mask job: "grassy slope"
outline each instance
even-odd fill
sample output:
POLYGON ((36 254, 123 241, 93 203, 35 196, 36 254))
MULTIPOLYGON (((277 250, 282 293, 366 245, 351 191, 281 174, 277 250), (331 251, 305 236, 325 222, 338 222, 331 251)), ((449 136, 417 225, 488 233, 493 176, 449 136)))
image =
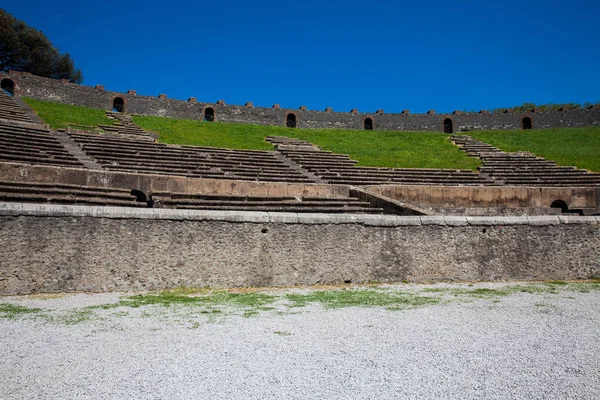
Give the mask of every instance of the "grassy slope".
POLYGON ((585 128, 551 129, 524 131, 503 131, 471 132, 467 133, 473 137, 495 146, 505 151, 528 151, 562 165, 573 165, 581 168, 600 172, 600 127, 587 127, 585 128))
POLYGON ((108 125, 112 125, 113 121, 107 118, 104 110, 64 104, 57 103, 38 100, 30 98, 23 98, 24 101, 47 123, 54 129, 63 129, 70 125, 75 127, 79 126, 88 127, 96 126, 100 124, 108 125))
POLYGON ((445 134, 429 132, 424 133, 406 132, 306 129, 291 129, 283 127, 269 127, 245 124, 219 123, 210 123, 193 120, 184 120, 156 117, 135 117, 134 121, 144 129, 158 133, 160 141, 164 143, 222 147, 242 149, 272 149, 271 145, 265 142, 265 137, 271 135, 294 137, 307 140, 325 149, 338 153, 348 154, 364 166, 427 168, 475 169, 479 164, 478 160, 467 156, 450 143, 445 134))
MULTIPOLYGON (((446 135, 431 132, 419 133, 412 132, 290 129, 283 127, 268 127, 246 124, 216 123, 155 117, 135 117, 135 122, 145 129, 159 133, 161 142, 166 143, 245 149, 258 149, 269 150, 273 147, 263 139, 269 135, 289 136, 307 140, 325 149, 338 153, 348 154, 365 166, 429 168, 457 168, 474 169, 480 164, 477 159, 468 157, 449 142, 446 135)), ((600 127, 583 128, 553 129, 525 131, 504 131, 468 132, 469 135, 507 151, 528 151, 563 165, 571 165, 600 172, 600 127)), ((54 129, 64 128, 68 125, 93 126, 112 123, 103 110, 68 105, 25 98, 26 102, 54 129)))

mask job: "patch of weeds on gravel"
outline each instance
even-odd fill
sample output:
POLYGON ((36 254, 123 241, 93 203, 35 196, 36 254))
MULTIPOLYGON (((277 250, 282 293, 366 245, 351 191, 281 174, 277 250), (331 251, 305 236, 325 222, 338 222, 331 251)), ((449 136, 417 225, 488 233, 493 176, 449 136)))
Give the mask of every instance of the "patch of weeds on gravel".
POLYGON ((425 288, 421 290, 421 291, 425 293, 443 293, 448 292, 449 289, 447 288, 425 288))
POLYGON ((540 313, 549 314, 553 313, 556 311, 557 307, 553 305, 546 303, 535 303, 536 311, 540 313))
MULTIPOLYGON (((116 303, 90 307, 104 310, 122 307, 138 308, 148 306, 173 307, 177 306, 196 307, 198 309, 190 309, 190 312, 212 316, 238 310, 243 312, 243 316, 248 317, 256 315, 263 311, 271 310, 270 304, 276 301, 278 297, 269 294, 257 292, 235 293, 225 290, 217 290, 182 288, 167 290, 156 293, 133 295, 122 299, 116 303)), ((143 316, 148 316, 148 312, 144 311, 143 316)))
POLYGON ((306 293, 290 293, 286 295, 287 300, 291 302, 290 307, 303 307, 310 303, 318 303, 327 308, 362 307, 384 307, 389 310, 398 310, 441 303, 441 299, 429 296, 423 296, 413 292, 409 292, 389 290, 385 291, 368 289, 369 290, 341 290, 321 291, 317 290, 306 293))
POLYGON ((98 317, 94 310, 88 309, 82 309, 59 313, 51 314, 44 315, 44 318, 47 322, 56 323, 67 325, 74 325, 90 321, 98 317))
POLYGON ((281 336, 291 336, 292 334, 292 333, 285 331, 275 331, 274 334, 281 336))
POLYGON ((0 303, 0 318, 15 319, 16 317, 31 314, 36 314, 42 311, 42 309, 36 308, 31 308, 23 306, 6 303, 0 303))

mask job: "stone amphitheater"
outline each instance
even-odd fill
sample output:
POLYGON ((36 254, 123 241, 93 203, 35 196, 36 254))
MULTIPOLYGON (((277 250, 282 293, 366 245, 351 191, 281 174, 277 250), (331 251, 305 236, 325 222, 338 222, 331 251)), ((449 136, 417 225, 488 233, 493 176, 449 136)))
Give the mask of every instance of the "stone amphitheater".
MULTIPOLYGON (((111 112, 116 96, 108 93, 107 115, 115 124, 97 127, 111 134, 91 130, 51 129, 19 96, 25 94, 48 100, 56 83, 43 78, 3 73, 0 95, 0 241, 3 255, 0 261, 0 294, 66 291, 97 291, 168 288, 177 286, 214 287, 268 286, 411 281, 458 281, 582 279, 600 275, 600 173, 560 165, 528 153, 508 153, 460 132, 451 134, 451 141, 470 156, 481 159, 479 171, 463 170, 359 167, 348 155, 331 153, 303 140, 271 136, 265 139, 274 145, 273 152, 162 144, 134 123, 125 106, 134 106, 134 100, 123 101, 119 112, 111 112)), ((582 124, 597 124, 598 108, 587 110, 582 124)))

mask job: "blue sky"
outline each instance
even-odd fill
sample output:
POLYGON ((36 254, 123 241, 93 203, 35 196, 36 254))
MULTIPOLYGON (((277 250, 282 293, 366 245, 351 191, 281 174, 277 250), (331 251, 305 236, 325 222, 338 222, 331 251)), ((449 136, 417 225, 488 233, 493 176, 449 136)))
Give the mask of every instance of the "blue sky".
POLYGON ((186 99, 193 96, 200 101, 214 102, 222 98, 229 104, 243 104, 250 100, 257 106, 270 106, 276 102, 287 108, 296 108, 302 105, 318 110, 331 106, 336 111, 349 111, 352 107, 368 113, 383 108, 387 113, 409 109, 413 112, 490 109, 530 102, 541 103, 600 102, 600 1, 540 1, 536 0, 474 1, 322 1, 307 0, 290 2, 230 0, 226 2, 164 1, 32 1, 12 2, 3 6, 11 14, 45 33, 61 51, 70 53, 83 72, 85 85, 103 84, 107 90, 122 91, 136 89, 138 94, 156 96, 163 92, 171 98, 186 99))

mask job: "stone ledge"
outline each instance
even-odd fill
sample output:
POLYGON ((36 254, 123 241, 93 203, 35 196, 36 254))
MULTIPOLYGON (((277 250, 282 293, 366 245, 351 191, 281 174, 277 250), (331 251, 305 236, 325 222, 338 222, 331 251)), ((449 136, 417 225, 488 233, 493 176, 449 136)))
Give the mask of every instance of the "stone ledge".
POLYGON ((556 225, 560 223, 562 223, 561 222, 558 217, 559 216, 527 216, 527 220, 529 225, 536 226, 541 226, 556 225))
POLYGON ((221 221, 237 223, 272 223, 295 224, 359 224, 367 226, 379 226, 386 227, 428 225, 453 227, 460 226, 482 226, 515 225, 546 226, 562 224, 584 224, 593 225, 600 224, 600 216, 519 216, 499 217, 477 216, 406 216, 363 214, 328 214, 242 211, 188 210, 168 209, 90 206, 18 203, 0 203, 0 216, 76 217, 83 217, 117 219, 193 220, 198 221, 221 221))
POLYGON ((478 226, 508 225, 527 225, 528 221, 526 216, 509 216, 505 217, 497 216, 467 216, 466 219, 469 225, 478 226))
POLYGON ((596 217, 572 215, 558 215, 559 220, 561 224, 596 224, 600 223, 600 217, 596 217))

